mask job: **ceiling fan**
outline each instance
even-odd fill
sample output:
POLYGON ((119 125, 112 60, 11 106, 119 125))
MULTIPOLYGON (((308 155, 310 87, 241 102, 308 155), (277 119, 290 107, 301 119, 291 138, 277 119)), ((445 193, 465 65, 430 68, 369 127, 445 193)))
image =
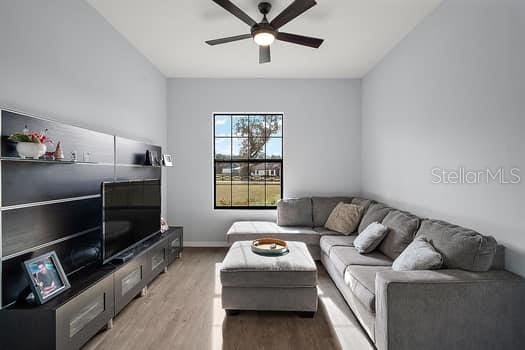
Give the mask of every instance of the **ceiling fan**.
POLYGON ((212 0, 220 6, 251 27, 251 33, 206 41, 208 45, 216 45, 252 38, 259 47, 259 64, 271 62, 270 50, 270 46, 275 39, 300 45, 317 48, 323 43, 323 39, 321 39, 277 31, 278 29, 302 14, 317 4, 315 0, 295 0, 285 9, 271 21, 269 22, 266 16, 271 11, 271 5, 268 1, 259 3, 258 8, 263 17, 259 24, 238 7, 229 0, 212 0))

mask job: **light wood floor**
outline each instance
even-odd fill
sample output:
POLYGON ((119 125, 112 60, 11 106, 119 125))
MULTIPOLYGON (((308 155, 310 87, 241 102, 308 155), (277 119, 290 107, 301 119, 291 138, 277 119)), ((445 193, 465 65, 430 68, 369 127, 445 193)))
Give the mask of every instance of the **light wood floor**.
POLYGON ((220 284, 218 277, 218 268, 226 252, 224 248, 186 248, 182 257, 170 266, 168 272, 159 276, 149 287, 148 295, 134 300, 114 319, 114 328, 100 333, 85 346, 84 350, 182 349, 214 350, 219 349, 302 349, 373 349, 368 339, 322 266, 319 266, 319 309, 314 318, 309 319, 301 318, 293 313, 265 312, 244 312, 235 316, 226 316, 221 307, 220 284))

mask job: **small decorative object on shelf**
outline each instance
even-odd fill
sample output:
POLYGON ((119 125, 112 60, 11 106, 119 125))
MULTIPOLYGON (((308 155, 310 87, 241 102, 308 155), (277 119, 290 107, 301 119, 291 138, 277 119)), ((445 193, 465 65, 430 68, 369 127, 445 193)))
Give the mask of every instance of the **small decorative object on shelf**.
POLYGON ((71 154, 71 161, 76 162, 78 159, 77 153, 76 151, 72 151, 71 154))
POLYGON ((55 150, 54 155, 55 160, 63 160, 64 158, 64 154, 61 146, 61 142, 58 142, 55 150))
POLYGON ((156 166, 162 166, 162 160, 160 156, 157 151, 153 151, 153 164, 156 166))
POLYGON ((55 155, 54 157, 55 152, 53 151, 47 151, 44 155, 44 157, 43 155, 44 160, 48 160, 50 161, 55 160, 55 155))
POLYGON ((162 158, 163 166, 169 167, 173 166, 172 156, 169 154, 163 154, 162 158))
POLYGON ((23 263, 28 281, 34 297, 34 301, 39 304, 43 304, 59 294, 70 288, 70 284, 57 256, 55 252, 52 251, 35 258, 28 260, 23 263))
POLYGON ((162 164, 161 160, 159 157, 158 153, 155 151, 146 150, 144 165, 155 166, 161 166, 162 164))
POLYGON ((152 152, 148 150, 147 150, 145 154, 144 166, 145 165, 153 165, 152 152))
POLYGON ((47 129, 41 132, 29 131, 26 126, 22 133, 15 133, 9 136, 9 140, 17 143, 16 148, 18 155, 22 158, 31 158, 38 159, 46 153, 47 149, 46 143, 53 143, 46 135, 47 129))
POLYGON ((169 227, 167 222, 166 221, 162 216, 161 219, 160 224, 161 222, 160 228, 160 232, 163 233, 167 231, 168 231, 169 227))

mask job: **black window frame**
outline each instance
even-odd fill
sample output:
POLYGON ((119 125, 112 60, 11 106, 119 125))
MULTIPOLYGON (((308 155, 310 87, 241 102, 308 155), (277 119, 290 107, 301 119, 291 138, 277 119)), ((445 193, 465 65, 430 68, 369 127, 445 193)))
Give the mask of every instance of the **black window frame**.
MULTIPOLYGON (((278 207, 275 205, 233 205, 233 176, 231 171, 230 176, 230 206, 225 206, 217 205, 217 163, 227 163, 231 164, 236 163, 247 164, 249 169, 252 164, 273 163, 280 165, 280 199, 283 199, 284 187, 284 113, 271 113, 267 112, 259 113, 235 113, 213 113, 212 121, 213 123, 213 174, 213 202, 214 210, 273 210, 278 207), (231 127, 230 136, 216 136, 216 116, 229 116, 230 118, 237 116, 244 116, 248 117, 253 116, 281 116, 281 136, 275 137, 281 140, 281 159, 266 159, 266 153, 264 159, 237 159, 233 159, 233 139, 238 138, 245 138, 243 137, 233 137, 233 123, 231 118, 230 120, 231 127), (230 159, 226 160, 216 159, 216 138, 230 138, 230 159)), ((250 175, 248 173, 248 204, 250 192, 249 189, 250 175)), ((267 204, 266 198, 267 184, 265 179, 265 204, 267 204)), ((246 138, 250 138, 249 134, 246 138)))

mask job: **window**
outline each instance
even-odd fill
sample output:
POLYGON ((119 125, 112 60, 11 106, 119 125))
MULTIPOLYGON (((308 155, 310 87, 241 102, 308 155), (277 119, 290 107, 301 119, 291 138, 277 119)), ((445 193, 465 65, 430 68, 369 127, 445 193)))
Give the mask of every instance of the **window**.
POLYGON ((219 209, 274 209, 278 200, 282 198, 283 188, 282 183, 283 161, 283 116, 279 114, 214 114, 214 208, 219 209))

